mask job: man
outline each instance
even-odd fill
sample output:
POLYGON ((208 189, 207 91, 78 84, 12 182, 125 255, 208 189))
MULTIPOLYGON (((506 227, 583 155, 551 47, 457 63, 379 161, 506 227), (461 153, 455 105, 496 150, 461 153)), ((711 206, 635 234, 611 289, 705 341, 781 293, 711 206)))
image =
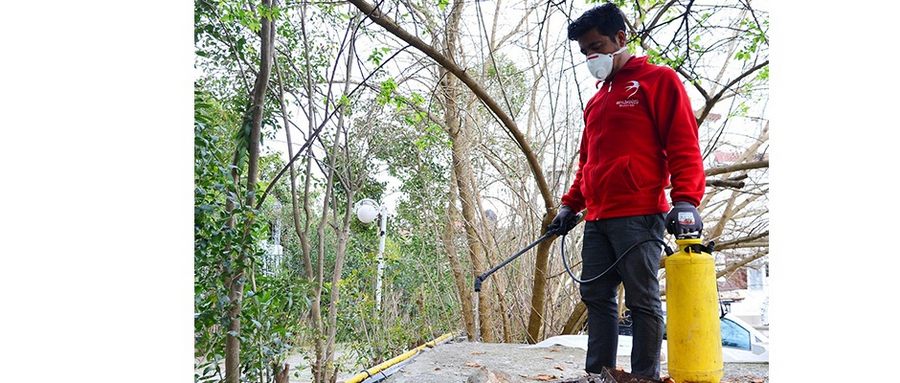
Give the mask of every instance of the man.
POLYGON ((580 146, 579 168, 570 190, 563 196, 560 211, 548 229, 562 236, 574 226, 576 213, 586 208, 582 257, 583 261, 582 275, 584 279, 595 277, 611 267, 610 271, 594 281, 580 285, 581 297, 588 309, 588 347, 585 371, 599 373, 604 366, 615 367, 618 335, 617 285, 624 283, 626 305, 632 313, 633 325, 632 374, 658 379, 663 322, 657 273, 661 255, 661 244, 646 240, 662 239, 664 226, 672 234, 700 233, 702 226, 697 208, 705 190, 705 179, 698 139, 698 129, 686 91, 672 68, 650 64, 645 57, 634 57, 627 51, 624 16, 615 5, 608 3, 589 10, 568 26, 568 39, 577 41, 587 60, 587 68, 601 86, 584 108, 585 125, 580 146), (665 192, 671 178, 670 196, 674 206, 670 211, 665 192), (628 248, 645 240, 621 259, 616 261, 628 248))

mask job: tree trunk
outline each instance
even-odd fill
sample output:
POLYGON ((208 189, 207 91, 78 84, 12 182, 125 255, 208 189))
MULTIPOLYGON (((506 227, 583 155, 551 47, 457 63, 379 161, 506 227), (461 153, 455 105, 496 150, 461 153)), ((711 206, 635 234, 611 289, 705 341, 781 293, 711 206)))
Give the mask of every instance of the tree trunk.
MULTIPOLYGON (((486 270, 483 260, 482 249, 479 239, 477 206, 474 200, 472 184, 470 186, 471 172, 464 157, 469 154, 467 134, 461 129, 454 99, 456 94, 452 90, 452 75, 448 75, 446 79, 448 93, 446 114, 447 124, 451 129, 453 167, 456 177, 462 208, 463 220, 473 272, 476 276, 486 270)), ((486 342, 494 342, 490 305, 490 296, 488 288, 484 288, 478 294, 478 305, 480 333, 481 339, 486 342)))
POLYGON ((626 309, 625 300, 625 295, 624 284, 621 282, 617 288, 618 316, 618 318, 621 319, 624 317, 624 313, 626 309))
POLYGON ((283 366, 276 365, 273 367, 274 375, 274 383, 289 383, 289 376, 290 378, 289 371, 290 371, 289 364, 285 363, 284 362, 283 366))
MULTIPOLYGON (((444 97, 445 113, 444 118, 452 144, 452 163, 462 207, 463 221, 466 233, 468 248, 474 274, 478 275, 485 270, 477 228, 478 215, 475 211, 477 207, 473 193, 475 188, 471 185, 472 173, 466 158, 469 154, 468 135, 460 121, 459 109, 457 103, 460 98, 461 93, 458 88, 458 79, 452 74, 442 68, 440 71, 444 78, 440 85, 444 97)), ((455 1, 451 10, 447 28, 444 56, 453 60, 457 47, 459 22, 464 3, 460 1, 455 1)), ((486 342, 494 342, 490 308, 490 296, 487 289, 483 289, 478 294, 479 331, 481 339, 486 342)))
POLYGON ((456 285, 461 307, 463 320, 468 340, 475 340, 475 332, 474 317, 472 309, 470 286, 467 282, 463 266, 462 266, 458 257, 455 241, 455 229, 454 225, 459 218, 459 213, 455 204, 459 199, 457 189, 455 173, 451 171, 450 193, 449 193, 447 213, 448 219, 442 237, 443 244, 450 263, 456 285))
POLYGON ((347 211, 345 212, 341 229, 338 233, 338 242, 335 257, 335 263, 332 280, 330 299, 328 310, 328 334, 326 348, 326 356, 324 364, 326 371, 335 371, 334 375, 330 377, 326 377, 325 381, 335 380, 337 368, 333 366, 336 328, 337 305, 339 298, 339 283, 341 279, 342 268, 344 262, 349 234, 350 218, 352 214, 352 206, 355 190, 348 190, 347 195, 347 211))
MULTIPOLYGON (((546 288, 548 273, 547 269, 549 256, 549 251, 555 238, 545 241, 537 246, 537 255, 535 259, 535 269, 531 303, 526 342, 533 344, 540 340, 540 334, 544 320, 544 306, 546 295, 546 288)), ((556 214, 556 208, 551 208, 544 216, 541 227, 546 228, 552 221, 556 214)))
MULTIPOLYGON (((311 213, 309 206, 309 192, 312 176, 311 169, 312 157, 308 155, 306 161, 306 174, 304 190, 304 210, 306 218, 303 232, 298 232, 305 259, 309 259, 305 266, 309 278, 314 281, 314 296, 311 303, 311 319, 313 330, 315 359, 310 368, 315 382, 322 382, 324 374, 322 363, 324 356, 324 345, 322 341, 323 331, 323 326, 321 310, 321 296, 323 284, 324 264, 324 227, 328 209, 328 202, 331 189, 331 178, 329 178, 323 209, 317 232, 318 237, 317 266, 314 273, 312 266, 311 257, 312 251, 309 236, 311 213)), ((314 94, 311 73, 309 43, 306 32, 306 11, 307 3, 302 3, 301 8, 301 31, 306 60, 307 95, 309 102, 308 106, 309 110, 308 115, 310 133, 315 130, 314 114, 315 110, 313 100, 317 98, 314 94)))
MULTIPOLYGON (((324 363, 325 371, 333 375, 325 377, 324 381, 334 381, 337 377, 337 367, 333 366, 336 325, 337 307, 340 289, 339 287, 349 234, 350 219, 352 215, 353 205, 353 200, 356 190, 352 185, 345 185, 347 204, 340 231, 336 230, 338 240, 335 256, 335 263, 332 278, 330 300, 328 310, 328 331, 324 363)), ((352 59, 355 55, 355 46, 356 30, 354 29, 350 38, 349 47, 347 57, 346 78, 344 94, 349 94, 350 84, 349 80, 352 73, 352 59)), ((332 154, 331 166, 328 173, 335 172, 334 166, 340 141, 341 131, 346 131, 344 113, 339 115, 338 127, 332 154)), ((349 141, 345 140, 344 145, 345 154, 348 149, 349 141)), ((337 212, 337 198, 334 198, 334 211, 337 212)), ((350 170, 347 170, 347 180, 351 179, 350 170)), ((358 17, 355 13, 351 19, 351 23, 358 17)), ((346 168, 350 169, 349 163, 346 168)))
POLYGON ((561 335, 575 334, 583 328, 586 322, 587 314, 586 306, 583 301, 578 300, 573 310, 563 328, 561 335))
MULTIPOLYGON (((306 163, 303 206, 305 215, 304 228, 303 232, 298 232, 305 261, 305 269, 308 277, 311 281, 314 277, 311 260, 311 245, 309 239, 311 216, 311 212, 309 204, 309 197, 312 175, 311 171, 312 153, 309 149, 307 153, 306 163)), ((305 27, 306 19, 306 11, 307 3, 301 4, 301 29, 305 54, 306 87, 308 104, 308 111, 309 137, 311 139, 316 129, 315 110, 315 103, 311 101, 317 98, 313 95, 312 70, 310 63, 309 45, 305 27)), ((319 307, 315 306, 311 312, 313 318, 320 316, 319 307)))
MULTIPOLYGON (((250 134, 247 138, 248 164, 246 195, 246 206, 253 206, 255 202, 255 192, 258 179, 259 144, 265 97, 272 64, 275 25, 264 17, 261 20, 260 35, 261 39, 260 60, 260 67, 251 97, 250 122, 250 134)), ((246 261, 246 245, 243 243, 238 253, 233 275, 229 277, 226 285, 229 289, 230 306, 228 310, 229 323, 226 338, 225 357, 226 383, 240 383, 240 317, 243 292, 243 265, 246 261)), ((254 219, 250 215, 245 221, 244 233, 245 241, 254 219)), ((271 6, 273 0, 263 0, 262 5, 271 6)))
MULTIPOLYGON (((460 157, 465 155, 464 145, 460 141, 464 141, 458 138, 453 139, 454 163, 454 170, 457 174, 457 178, 462 206, 463 219, 470 256, 472 262, 474 274, 479 275, 486 270, 482 257, 481 247, 479 242, 477 228, 475 222, 477 218, 473 204, 470 185, 465 181, 468 169, 464 169, 460 157)), ((481 339, 486 342, 494 342, 490 305, 490 296, 488 288, 484 288, 478 293, 479 299, 478 306, 480 333, 481 339)))
POLYGON ((327 172, 326 191, 323 204, 322 213, 317 230, 318 244, 317 261, 318 265, 317 278, 317 283, 315 287, 315 292, 314 309, 319 311, 317 316, 314 312, 315 328, 315 335, 316 361, 313 367, 315 382, 325 382, 327 373, 325 346, 323 342, 323 336, 325 332, 324 325, 321 314, 321 298, 324 285, 325 241, 325 229, 327 225, 329 206, 333 191, 334 177, 334 165, 339 142, 339 134, 337 134, 329 155, 330 159, 329 167, 327 172))
MULTIPOLYGON (((454 61, 452 57, 440 53, 417 37, 404 30, 373 5, 364 0, 350 0, 348 1, 361 10, 373 21, 404 41, 415 47, 439 63, 443 69, 450 72, 467 86, 501 122, 525 156, 544 203, 545 214, 551 217, 543 221, 542 231, 546 229, 546 225, 551 222, 556 213, 556 202, 549 189, 537 156, 531 148, 527 137, 522 134, 514 120, 501 108, 497 102, 454 61)), ((543 304, 546 284, 545 275, 540 276, 536 274, 533 281, 532 290, 532 304, 528 330, 528 339, 533 342, 537 338, 541 328, 544 309, 543 304)), ((537 269, 545 272, 549 255, 550 241, 540 244, 537 251, 538 255, 537 269)), ((456 34, 448 33, 451 37, 456 34)))
MULTIPOLYGON (((302 253, 302 261, 304 264, 304 278, 312 278, 313 274, 308 244, 305 232, 301 230, 300 215, 298 199, 298 194, 296 188, 296 172, 292 163, 289 165, 290 175, 290 194, 291 200, 292 216, 295 231, 301 241, 302 253)), ((284 93, 283 80, 277 62, 273 56, 273 62, 279 86, 279 100, 285 131, 289 158, 293 158, 293 147, 287 110, 284 99, 284 93)), ((309 169, 307 169, 306 177, 307 181, 307 190, 305 197, 308 195, 309 175, 309 169)), ((304 197, 304 207, 308 212, 308 199, 304 197)), ((307 223, 309 217, 307 213, 307 223)))
MULTIPOLYGON (((480 194, 479 188, 474 186, 478 184, 473 171, 471 178, 470 184, 473 185, 473 191, 479 214, 481 232, 480 243, 484 250, 485 258, 488 262, 487 267, 501 262, 496 252, 497 246, 493 228, 486 219, 485 212, 480 194)), ((508 290, 508 284, 504 273, 497 273, 493 275, 494 283, 492 287, 497 299, 499 317, 502 326, 503 342, 510 343, 512 340, 508 309, 508 305, 506 301, 505 294, 508 290)), ((475 145, 470 142, 469 148, 475 145)), ((472 168, 470 162, 468 169, 472 168)), ((463 160, 468 160, 468 156, 463 160)), ((470 153, 476 152, 470 150, 470 153)))

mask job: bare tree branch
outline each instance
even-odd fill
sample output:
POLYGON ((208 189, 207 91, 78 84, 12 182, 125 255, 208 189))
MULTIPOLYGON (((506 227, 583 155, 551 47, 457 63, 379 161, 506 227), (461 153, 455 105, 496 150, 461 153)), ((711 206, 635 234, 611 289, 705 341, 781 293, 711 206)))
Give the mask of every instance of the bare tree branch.
POLYGON ((654 18, 649 25, 640 33, 639 40, 643 41, 652 31, 657 25, 660 19, 665 13, 677 0, 672 0, 667 3, 659 10, 654 18))
POLYGON ((732 248, 736 245, 756 240, 770 235, 768 230, 761 233, 756 234, 732 240, 720 242, 715 245, 715 250, 724 250, 732 248))
MULTIPOLYGON (((262 204, 269 193, 274 186, 287 170, 289 166, 295 162, 315 140, 315 139, 330 119, 338 112, 344 108, 339 104, 337 108, 331 112, 311 134, 307 140, 294 156, 279 172, 270 182, 269 185, 261 196, 257 208, 262 204)), ((405 50, 409 45, 402 48, 393 54, 389 58, 385 60, 349 93, 345 96, 350 97, 364 84, 388 62, 405 50)))
POLYGON ((728 166, 711 168, 706 170, 705 173, 707 177, 710 176, 744 170, 756 169, 761 168, 765 168, 769 166, 769 161, 767 160, 760 161, 744 163, 728 166))
POLYGON ((719 187, 727 187, 740 189, 744 187, 746 184, 742 181, 720 180, 706 180, 706 186, 719 187))
POLYGON ((472 92, 500 119, 504 126, 513 136, 517 144, 525 155, 543 197, 546 209, 552 210, 555 204, 550 192, 538 161, 526 138, 519 130, 514 120, 502 110, 498 104, 490 96, 468 73, 435 49, 399 26, 386 15, 364 0, 348 0, 354 5, 364 12, 370 19, 388 31, 432 58, 467 85, 472 92))
POLYGON ((703 121, 709 113, 714 105, 719 101, 726 91, 743 79, 751 74, 764 67, 768 65, 769 61, 768 59, 763 62, 749 69, 731 81, 723 87, 720 90, 712 99, 708 101, 706 106, 697 121, 703 121))
POLYGON ((753 255, 745 257, 744 258, 729 265, 722 270, 716 273, 716 278, 723 277, 752 262, 769 254, 768 248, 753 255))

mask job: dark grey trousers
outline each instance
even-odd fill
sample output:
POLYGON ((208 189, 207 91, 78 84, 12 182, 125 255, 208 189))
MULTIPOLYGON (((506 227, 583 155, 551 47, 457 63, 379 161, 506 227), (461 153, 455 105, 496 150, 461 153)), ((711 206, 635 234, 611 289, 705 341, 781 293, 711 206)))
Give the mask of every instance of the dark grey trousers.
MULTIPOLYGON (((614 268, 597 280, 580 286, 581 298, 588 308, 588 347, 585 368, 588 372, 599 373, 604 365, 613 369, 616 365, 616 354, 618 343, 618 315, 616 294, 619 283, 624 283, 626 305, 631 312, 633 323, 633 346, 631 356, 631 373, 655 379, 659 379, 660 353, 664 323, 662 314, 657 273, 661 256, 662 244, 655 242, 648 242, 633 248, 614 268)), ((592 278, 605 270, 626 250, 637 242, 651 238, 664 239, 664 214, 649 215, 604 219, 585 223, 582 257, 583 263, 581 279, 592 278)))

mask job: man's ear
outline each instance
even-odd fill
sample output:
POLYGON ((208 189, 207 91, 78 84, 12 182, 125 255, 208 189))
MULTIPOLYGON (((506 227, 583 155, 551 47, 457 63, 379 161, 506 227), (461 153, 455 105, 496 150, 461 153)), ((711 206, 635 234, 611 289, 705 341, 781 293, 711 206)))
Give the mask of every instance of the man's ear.
POLYGON ((627 41, 627 36, 624 30, 619 30, 616 34, 616 41, 619 46, 625 46, 627 41))

